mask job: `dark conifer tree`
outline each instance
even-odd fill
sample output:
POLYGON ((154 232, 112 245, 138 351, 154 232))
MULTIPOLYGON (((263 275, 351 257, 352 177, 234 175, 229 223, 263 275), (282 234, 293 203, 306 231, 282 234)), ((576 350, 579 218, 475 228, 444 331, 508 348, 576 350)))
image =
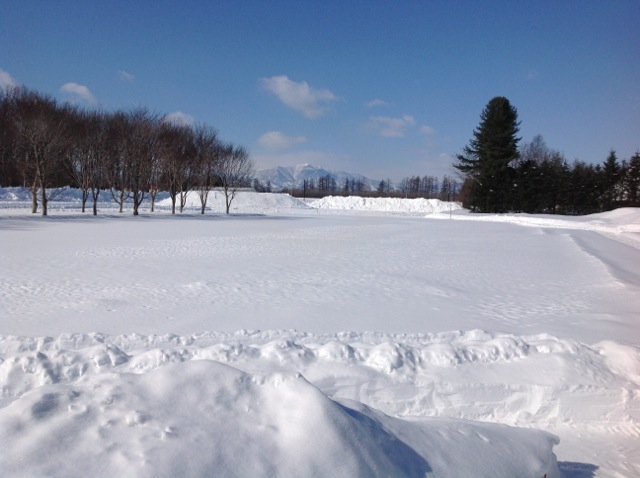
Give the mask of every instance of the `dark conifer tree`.
POLYGON ((453 165, 466 179, 470 180, 471 188, 467 197, 467 203, 465 207, 477 212, 504 212, 512 209, 514 177, 514 173, 511 163, 518 158, 518 143, 520 139, 517 135, 519 128, 516 108, 512 106, 507 98, 501 97, 495 97, 490 101, 482 112, 480 126, 473 132, 474 137, 464 149, 462 154, 457 156, 457 162, 453 165))
POLYGON ((615 208, 615 203, 618 198, 618 184, 621 178, 620 176, 621 170, 620 163, 619 165, 615 151, 612 149, 603 165, 602 172, 602 178, 601 182, 602 186, 601 209, 607 211, 615 208))
POLYGON ((624 192, 626 197, 626 201, 629 206, 640 206, 640 152, 636 152, 629 161, 629 163, 624 176, 624 192))

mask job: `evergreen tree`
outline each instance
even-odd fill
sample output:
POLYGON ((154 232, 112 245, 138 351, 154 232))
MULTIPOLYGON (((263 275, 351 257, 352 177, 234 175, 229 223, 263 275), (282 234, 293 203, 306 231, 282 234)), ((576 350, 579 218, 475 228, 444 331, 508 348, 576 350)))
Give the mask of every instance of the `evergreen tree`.
POLYGON ((513 188, 515 177, 514 171, 510 164, 518 158, 518 143, 520 139, 517 135, 519 127, 516 108, 512 106, 507 98, 501 97, 495 97, 490 101, 482 112, 480 126, 473 132, 474 137, 464 149, 462 154, 457 156, 457 162, 453 165, 470 183, 470 190, 467 196, 465 206, 476 212, 503 212, 512 209, 514 197, 513 188))
POLYGON ((575 161, 569 176, 569 182, 570 186, 567 192, 568 199, 567 204, 567 212, 575 215, 591 214, 599 211, 598 201, 601 195, 601 169, 599 165, 595 166, 579 161, 575 161))
POLYGON ((530 213, 556 213, 562 211, 566 201, 567 178, 569 173, 569 169, 562 153, 548 147, 541 135, 537 135, 531 142, 523 144, 520 149, 518 161, 516 167, 516 185, 513 204, 514 210, 530 213))
POLYGON ((615 150, 612 149, 603 165, 602 174, 602 184, 603 192, 601 200, 603 211, 614 209, 618 194, 618 183, 620 179, 621 168, 616 155, 615 150))
POLYGON ((640 206, 640 152, 636 152, 629 161, 629 164, 624 176, 624 190, 626 197, 627 204, 631 206, 640 206))

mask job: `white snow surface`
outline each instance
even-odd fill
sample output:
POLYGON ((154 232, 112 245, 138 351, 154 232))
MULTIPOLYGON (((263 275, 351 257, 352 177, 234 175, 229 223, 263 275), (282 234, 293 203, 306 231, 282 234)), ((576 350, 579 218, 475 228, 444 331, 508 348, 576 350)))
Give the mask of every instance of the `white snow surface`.
POLYGON ((477 215, 438 201, 332 198, 306 203, 286 195, 239 192, 227 217, 221 192, 213 192, 204 216, 194 194, 185 214, 169 215, 165 194, 152 215, 146 207, 139 217, 119 213, 104 191, 97 216, 78 213, 78 191, 64 190, 50 204, 49 218, 30 214, 28 193, 21 189, 0 189, 0 474, 4 476, 342 476, 631 477, 640 475, 640 210, 630 208, 584 217, 529 215, 477 215))
POLYGON ((328 196, 311 202, 309 206, 320 209, 347 210, 368 211, 402 213, 409 214, 409 213, 430 214, 447 211, 460 210, 461 206, 456 203, 443 202, 437 199, 428 199, 420 198, 412 199, 390 198, 345 197, 328 196))

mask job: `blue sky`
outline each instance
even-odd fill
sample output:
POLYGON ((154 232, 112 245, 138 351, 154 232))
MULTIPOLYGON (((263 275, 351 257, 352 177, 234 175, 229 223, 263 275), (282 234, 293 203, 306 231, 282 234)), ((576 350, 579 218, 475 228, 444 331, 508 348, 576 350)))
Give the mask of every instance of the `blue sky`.
POLYGON ((563 151, 570 163, 575 159, 593 163, 604 162, 611 147, 625 160, 640 148, 640 0, 483 1, 310 1, 64 1, 0 0, 0 83, 16 83, 63 100, 110 111, 145 106, 154 111, 217 127, 221 138, 248 148, 258 169, 309 162, 318 166, 395 180, 411 175, 450 175, 452 159, 469 142, 484 107, 493 96, 507 96, 518 110, 523 142, 540 133, 550 147, 563 151))

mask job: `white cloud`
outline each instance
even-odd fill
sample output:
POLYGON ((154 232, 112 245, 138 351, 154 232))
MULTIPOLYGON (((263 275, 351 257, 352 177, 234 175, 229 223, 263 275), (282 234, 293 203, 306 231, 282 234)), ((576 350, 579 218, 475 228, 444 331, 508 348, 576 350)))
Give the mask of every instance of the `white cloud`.
POLYGON ((80 99, 86 102, 94 105, 98 103, 97 99, 94 96, 87 87, 73 82, 70 82, 63 85, 60 89, 60 91, 67 93, 71 95, 73 99, 80 99))
POLYGON ((365 104, 366 107, 371 108, 385 106, 389 106, 389 105, 386 101, 379 99, 375 99, 371 101, 370 101, 365 104))
POLYGON ((266 133, 259 137, 259 142, 261 145, 271 149, 287 149, 291 147, 295 144, 303 143, 306 142, 306 138, 302 136, 295 136, 297 137, 288 136, 281 132, 277 131, 270 131, 266 133))
POLYGON ((117 75, 118 73, 118 77, 121 81, 128 82, 132 82, 135 80, 135 76, 123 70, 118 70, 117 75))
POLYGON ((275 95, 286 105, 291 108, 304 114, 304 116, 310 119, 317 118, 324 115, 328 110, 327 104, 337 101, 339 98, 330 91, 326 89, 317 89, 311 86, 306 82, 297 82, 290 80, 287 76, 281 75, 268 78, 260 78, 261 86, 275 95))
POLYGON ((172 123, 181 126, 188 126, 193 125, 195 121, 194 117, 190 115, 180 111, 176 111, 168 114, 164 116, 164 121, 172 123))
POLYGON ((421 125, 420 128, 419 127, 421 133, 428 136, 432 136, 435 135, 436 131, 431 127, 427 125, 421 125))
POLYGON ((384 137, 404 137, 407 129, 415 125, 416 123, 414 117, 405 114, 402 118, 394 118, 386 116, 380 116, 370 117, 368 123, 369 128, 373 129, 380 135, 384 137))
POLYGON ((19 87, 19 83, 7 72, 1 69, 0 70, 0 88, 12 88, 19 87))

